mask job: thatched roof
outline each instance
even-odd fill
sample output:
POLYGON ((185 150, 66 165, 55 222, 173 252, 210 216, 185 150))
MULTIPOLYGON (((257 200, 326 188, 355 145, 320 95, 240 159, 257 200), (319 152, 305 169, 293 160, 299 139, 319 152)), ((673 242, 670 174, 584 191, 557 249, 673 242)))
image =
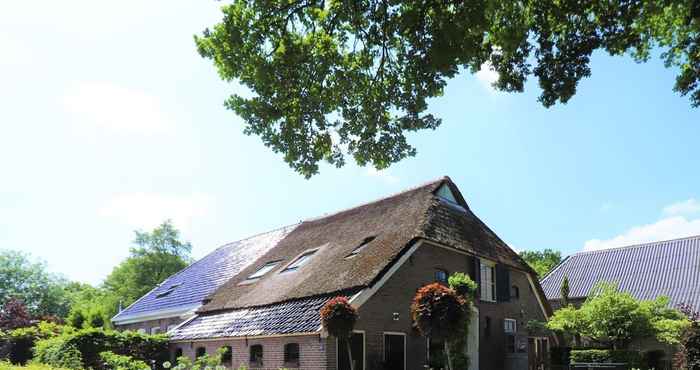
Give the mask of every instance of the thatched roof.
POLYGON ((424 238, 486 257, 522 270, 530 272, 530 268, 513 251, 473 214, 457 188, 447 176, 426 184, 379 200, 323 217, 302 222, 274 246, 219 288, 207 298, 207 303, 200 309, 200 313, 262 306, 302 298, 355 290, 372 285, 394 263, 413 241, 424 238), (280 272, 303 252, 318 249, 304 266, 292 272, 280 272), (275 261, 280 261, 274 269, 253 283, 244 283, 248 277, 266 264, 275 261), (448 186, 454 195, 456 202, 447 201, 435 195, 442 185, 448 186), (351 258, 345 258, 368 237, 375 237, 359 254, 351 258))

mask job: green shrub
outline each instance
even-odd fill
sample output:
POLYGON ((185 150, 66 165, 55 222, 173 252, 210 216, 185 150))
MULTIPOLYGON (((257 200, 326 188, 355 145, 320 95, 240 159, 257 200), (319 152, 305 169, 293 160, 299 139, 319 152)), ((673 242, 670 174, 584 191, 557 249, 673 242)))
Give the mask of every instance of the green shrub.
POLYGON ((26 364, 33 356, 33 350, 37 341, 53 337, 71 329, 53 323, 45 322, 41 322, 36 325, 12 330, 12 331, 0 333, 0 358, 5 359, 14 364, 26 364))
POLYGON ((118 355, 110 351, 100 352, 100 357, 104 363, 106 368, 116 370, 139 370, 150 369, 147 363, 143 361, 134 359, 130 356, 124 355, 118 355))
POLYGON ((83 368, 103 369, 104 365, 99 353, 108 351, 118 355, 128 355, 134 359, 147 362, 153 360, 160 364, 168 359, 168 346, 167 337, 163 335, 149 335, 132 332, 119 332, 101 329, 89 328, 59 336, 55 338, 38 342, 35 352, 38 361, 55 366, 67 366, 64 364, 74 362, 75 358, 71 355, 66 358, 63 353, 70 353, 74 348, 80 355, 83 368))
POLYGON ((33 363, 31 362, 23 366, 14 365, 8 362, 0 362, 0 370, 68 370, 70 369, 58 368, 47 365, 38 363, 33 363))
POLYGON ((63 338, 59 337, 52 338, 38 341, 34 350, 35 354, 35 361, 55 367, 70 369, 83 369, 83 364, 82 355, 75 345, 65 345, 63 338))
POLYGON ((637 368, 641 366, 642 358, 640 351, 613 350, 605 349, 579 349, 577 350, 571 350, 570 355, 571 362, 580 363, 626 363, 629 367, 633 367, 637 368))
POLYGON ((463 273, 459 272, 451 275, 448 279, 448 285, 460 295, 466 298, 471 298, 475 297, 478 287, 478 285, 467 275, 463 273))

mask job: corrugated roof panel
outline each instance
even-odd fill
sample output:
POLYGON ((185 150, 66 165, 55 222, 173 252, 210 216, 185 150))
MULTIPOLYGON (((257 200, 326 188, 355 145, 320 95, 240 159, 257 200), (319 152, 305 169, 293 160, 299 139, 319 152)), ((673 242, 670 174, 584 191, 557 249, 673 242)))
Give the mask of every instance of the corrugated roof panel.
POLYGON ((586 297, 594 286, 600 281, 617 282, 621 290, 629 292, 638 299, 653 299, 662 295, 669 296, 673 306, 683 303, 689 304, 700 310, 700 236, 649 243, 605 250, 578 253, 570 256, 541 281, 541 285, 548 299, 560 299, 560 288, 564 275, 568 276, 570 287, 570 297, 586 297))

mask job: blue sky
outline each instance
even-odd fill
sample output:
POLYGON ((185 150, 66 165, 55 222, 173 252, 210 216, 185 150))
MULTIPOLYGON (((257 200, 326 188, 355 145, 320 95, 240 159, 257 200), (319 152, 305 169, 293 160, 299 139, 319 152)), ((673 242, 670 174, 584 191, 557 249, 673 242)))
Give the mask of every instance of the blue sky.
POLYGON ((448 174, 459 186, 472 209, 515 250, 555 248, 567 253, 700 233, 700 176, 697 144, 700 137, 700 112, 671 90, 675 71, 665 69, 659 60, 639 65, 628 59, 595 55, 592 77, 580 83, 579 92, 568 104, 546 109, 537 103, 538 87, 531 81, 525 94, 499 94, 488 87, 492 72, 458 76, 450 82, 444 96, 433 100, 429 109, 444 120, 440 129, 410 136, 419 155, 380 172, 349 165, 342 169, 323 167, 320 175, 305 181, 255 138, 242 135, 241 120, 222 106, 225 98, 240 87, 220 81, 212 64, 197 55, 191 36, 220 19, 219 1, 128 1, 108 3, 78 0, 69 2, 2 2, 0 15, 0 248, 23 250, 47 262, 51 270, 81 281, 98 283, 128 252, 134 229, 148 229, 170 217, 194 245, 193 254, 198 258, 224 243, 376 198, 448 174))

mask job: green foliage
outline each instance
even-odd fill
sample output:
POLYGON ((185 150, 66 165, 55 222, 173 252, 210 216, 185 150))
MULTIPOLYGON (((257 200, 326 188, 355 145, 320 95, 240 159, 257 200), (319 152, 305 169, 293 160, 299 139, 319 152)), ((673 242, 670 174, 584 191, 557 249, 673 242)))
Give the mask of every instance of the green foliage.
POLYGON ((448 279, 448 284, 450 288, 457 292, 461 296, 466 299, 472 299, 475 297, 478 287, 478 285, 466 274, 459 272, 457 273, 453 273, 448 279))
MULTIPOLYGON (((226 347, 220 347, 214 355, 211 356, 206 354, 197 358, 194 362, 189 358, 184 356, 177 359, 177 365, 172 370, 187 370, 226 369, 222 365, 222 359, 226 351, 226 347)), ((245 370, 246 368, 243 364, 238 370, 245 370)))
POLYGON ((12 364, 8 362, 0 362, 0 370, 68 370, 68 368, 60 368, 47 365, 38 363, 30 363, 25 366, 17 366, 12 364))
POLYGON ((494 87, 502 91, 522 92, 528 77, 536 77, 542 91, 538 100, 546 107, 567 102, 575 95, 579 81, 591 75, 590 58, 595 51, 604 51, 611 55, 631 54, 636 61, 647 61, 654 46, 666 51, 661 55, 667 65, 677 67, 679 71, 674 89, 683 95, 690 94, 693 106, 700 105, 700 17, 691 9, 697 1, 689 0, 660 2, 611 0, 573 1, 536 1, 484 0, 452 2, 394 1, 290 1, 234 0, 222 7, 223 20, 195 38, 198 53, 213 62, 223 80, 240 82, 250 93, 233 94, 224 105, 244 119, 244 133, 258 136, 294 169, 308 178, 317 172, 322 160, 336 166, 345 165, 345 156, 352 156, 359 165, 371 164, 379 170, 416 153, 406 138, 406 133, 439 127, 441 120, 428 112, 428 100, 442 95, 447 82, 462 71, 474 73, 486 66, 499 74, 494 87))
POLYGON ((65 317, 69 309, 70 302, 66 294, 65 287, 67 283, 65 279, 59 276, 48 272, 45 263, 32 261, 26 253, 3 249, 0 253, 0 306, 11 298, 17 298, 25 304, 30 314, 35 317, 43 317, 52 316, 65 317))
POLYGON ((61 326, 54 323, 45 322, 41 322, 36 325, 12 330, 5 332, 0 332, 0 358, 6 359, 15 364, 26 364, 33 356, 33 350, 37 341, 57 336, 72 329, 61 326))
POLYGON ((187 266, 190 261, 189 254, 191 250, 191 243, 180 241, 180 233, 169 220, 164 222, 158 227, 150 232, 144 232, 136 231, 135 245, 130 251, 130 256, 113 270, 104 282, 105 289, 113 296, 121 300, 123 305, 128 305, 148 292, 169 277, 187 266))
POLYGON ((106 369, 117 370, 143 370, 150 369, 150 367, 146 362, 139 360, 134 360, 131 356, 125 355, 118 355, 110 351, 104 351, 99 354, 100 358, 104 362, 106 369))
POLYGON ((683 330, 689 325, 688 320, 677 310, 668 308, 668 298, 660 297, 653 301, 638 301, 628 293, 620 292, 615 285, 604 283, 597 286, 581 307, 577 309, 572 306, 568 306, 556 311, 547 324, 548 329, 573 336, 578 335, 587 337, 599 343, 612 346, 614 348, 623 348, 632 338, 653 336, 664 343, 677 344, 683 330))
POLYGON ((568 306, 569 304, 569 292, 570 294, 569 280, 567 275, 564 275, 562 283, 560 287, 561 303, 562 306, 568 306))
POLYGON ((626 363, 628 368, 638 368, 642 366, 642 354, 638 351, 608 350, 610 349, 586 349, 584 350, 571 350, 570 355, 571 362, 584 363, 626 363))
POLYGON ((520 257, 527 262, 530 266, 537 274, 539 278, 542 278, 561 262, 561 252, 550 249, 546 249, 542 251, 524 251, 520 252, 520 257))
POLYGON ((79 352, 82 362, 82 368, 100 368, 101 360, 99 353, 109 351, 119 355, 127 355, 136 360, 145 361, 156 360, 159 364, 168 359, 168 346, 167 337, 163 335, 147 335, 129 331, 121 332, 90 328, 64 334, 54 338, 38 342, 35 349, 36 359, 40 362, 56 366, 66 366, 65 363, 74 361, 74 357, 63 354, 74 349, 79 352))

